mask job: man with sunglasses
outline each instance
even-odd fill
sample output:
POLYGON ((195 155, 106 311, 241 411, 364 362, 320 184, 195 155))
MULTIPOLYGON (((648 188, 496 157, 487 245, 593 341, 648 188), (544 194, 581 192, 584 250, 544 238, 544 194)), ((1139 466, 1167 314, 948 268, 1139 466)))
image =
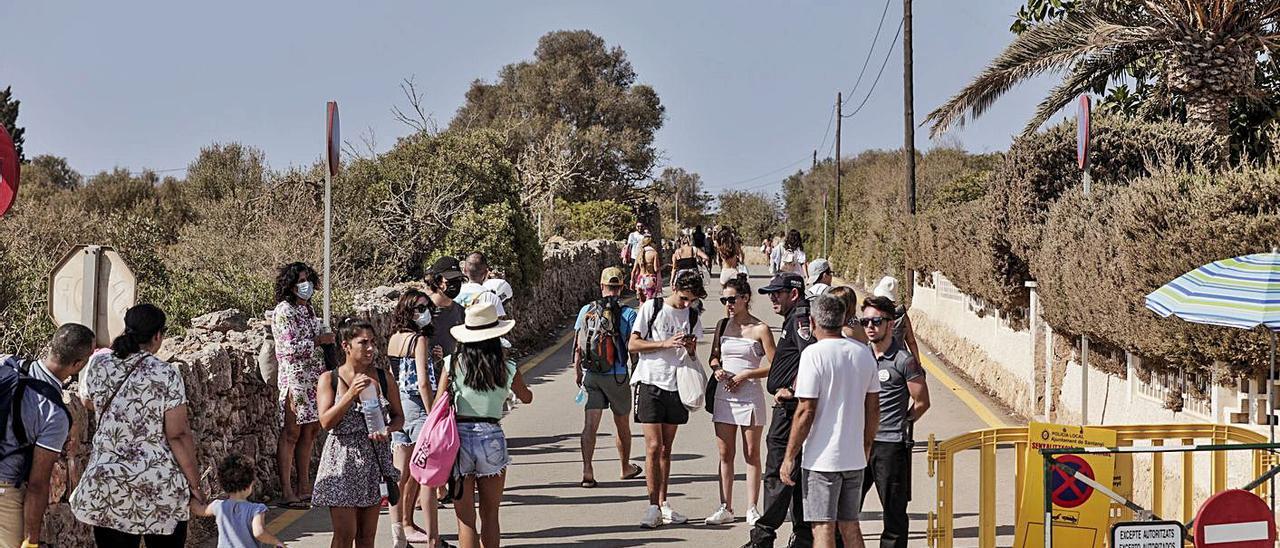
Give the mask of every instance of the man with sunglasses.
POLYGON ((874 484, 882 503, 884 527, 880 542, 881 548, 901 548, 907 546, 909 523, 907 505, 911 497, 911 464, 913 440, 913 424, 930 408, 930 398, 924 372, 917 359, 893 333, 896 314, 894 301, 878 296, 863 300, 863 316, 859 320, 869 339, 878 364, 880 421, 880 425, 873 444, 862 489, 863 499, 874 484))
POLYGON ((791 511, 793 532, 788 547, 807 548, 813 546, 812 528, 803 518, 803 497, 800 487, 788 485, 781 480, 780 471, 786 452, 794 416, 798 403, 794 391, 802 351, 816 340, 809 329, 800 329, 797 320, 801 308, 797 307, 805 301, 805 280, 797 273, 777 273, 767 285, 759 289, 758 293, 769 296, 774 312, 785 318, 766 384, 767 390, 776 397, 766 441, 768 451, 764 479, 764 505, 761 516, 751 530, 750 541, 742 548, 768 548, 774 545, 778 529, 791 511))

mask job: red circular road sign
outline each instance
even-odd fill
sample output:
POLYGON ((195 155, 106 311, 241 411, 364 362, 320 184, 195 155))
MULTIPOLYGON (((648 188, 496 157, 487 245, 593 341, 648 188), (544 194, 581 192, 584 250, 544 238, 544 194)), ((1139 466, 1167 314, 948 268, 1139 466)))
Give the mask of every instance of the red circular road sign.
POLYGON ((15 146, 9 134, 6 129, 0 125, 0 216, 4 215, 10 208, 15 200, 19 185, 20 165, 15 146))
POLYGON ((1057 458, 1057 466, 1050 471, 1050 491, 1053 504, 1063 508, 1075 508, 1085 503, 1092 496, 1093 488, 1087 484, 1075 478, 1072 472, 1077 471, 1092 479, 1096 479, 1093 470, 1087 461, 1076 455, 1065 455, 1057 458))
POLYGON ((1077 157, 1079 169, 1083 170, 1088 167, 1090 147, 1091 119, 1091 103, 1089 95, 1081 95, 1079 98, 1079 107, 1077 137, 1077 157))
POLYGON ((1204 502, 1196 516, 1194 527, 1195 547, 1231 548, 1273 547, 1277 538, 1274 515, 1265 501, 1253 493, 1237 489, 1217 493, 1204 502))
POLYGON ((340 152, 341 144, 338 108, 335 100, 327 102, 327 113, 326 117, 327 123, 327 136, 326 140, 327 150, 327 161, 329 170, 331 176, 336 176, 340 166, 340 152))

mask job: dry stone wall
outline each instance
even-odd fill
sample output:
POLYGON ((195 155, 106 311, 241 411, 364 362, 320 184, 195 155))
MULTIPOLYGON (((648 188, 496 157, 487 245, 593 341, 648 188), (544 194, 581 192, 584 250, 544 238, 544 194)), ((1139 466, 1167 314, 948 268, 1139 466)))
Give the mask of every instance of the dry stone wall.
MULTIPOLYGON (((184 335, 167 339, 158 355, 178 366, 186 386, 191 424, 197 444, 197 456, 206 492, 219 496, 214 475, 217 463, 228 454, 238 453, 255 461, 258 480, 252 500, 270 500, 281 492, 274 454, 280 430, 277 414, 277 392, 273 376, 275 365, 269 322, 262 318, 252 318, 237 310, 225 310, 196 318, 184 335)), ((544 251, 544 269, 540 283, 524 294, 518 294, 510 313, 519 322, 511 338, 518 348, 528 353, 554 341, 555 332, 583 304, 598 294, 599 273, 603 268, 619 264, 620 243, 600 240, 549 244, 544 251)), ((73 387, 64 394, 77 429, 60 465, 67 472, 65 480, 55 478, 54 498, 59 501, 48 509, 43 537, 50 546, 71 548, 92 547, 91 529, 76 521, 65 501, 87 460, 92 421, 80 404, 73 387)), ((388 331, 391 311, 401 292, 412 283, 391 287, 380 287, 357 295, 354 303, 357 314, 373 322, 382 337, 388 331)), ((217 535, 211 519, 193 520, 188 545, 197 545, 217 535)), ((323 445, 323 432, 317 440, 313 468, 323 445)))

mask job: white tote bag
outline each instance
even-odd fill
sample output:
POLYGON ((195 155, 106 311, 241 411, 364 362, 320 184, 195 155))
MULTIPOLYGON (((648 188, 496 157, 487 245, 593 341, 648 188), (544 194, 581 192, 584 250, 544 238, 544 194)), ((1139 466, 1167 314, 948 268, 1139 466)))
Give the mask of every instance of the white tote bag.
POLYGON ((702 366, 695 356, 690 356, 683 352, 680 366, 676 372, 677 389, 682 402, 688 410, 692 411, 703 408, 705 404, 705 394, 708 378, 702 366))

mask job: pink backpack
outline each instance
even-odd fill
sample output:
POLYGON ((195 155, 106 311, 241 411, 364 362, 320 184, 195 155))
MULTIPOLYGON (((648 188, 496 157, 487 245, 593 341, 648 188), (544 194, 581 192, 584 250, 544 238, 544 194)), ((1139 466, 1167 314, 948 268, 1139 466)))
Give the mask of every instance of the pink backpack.
POLYGON ((438 394, 438 398, 427 417, 417 440, 409 465, 410 475, 421 484, 432 487, 444 486, 448 483, 458 452, 460 444, 454 409, 449 394, 438 394))

